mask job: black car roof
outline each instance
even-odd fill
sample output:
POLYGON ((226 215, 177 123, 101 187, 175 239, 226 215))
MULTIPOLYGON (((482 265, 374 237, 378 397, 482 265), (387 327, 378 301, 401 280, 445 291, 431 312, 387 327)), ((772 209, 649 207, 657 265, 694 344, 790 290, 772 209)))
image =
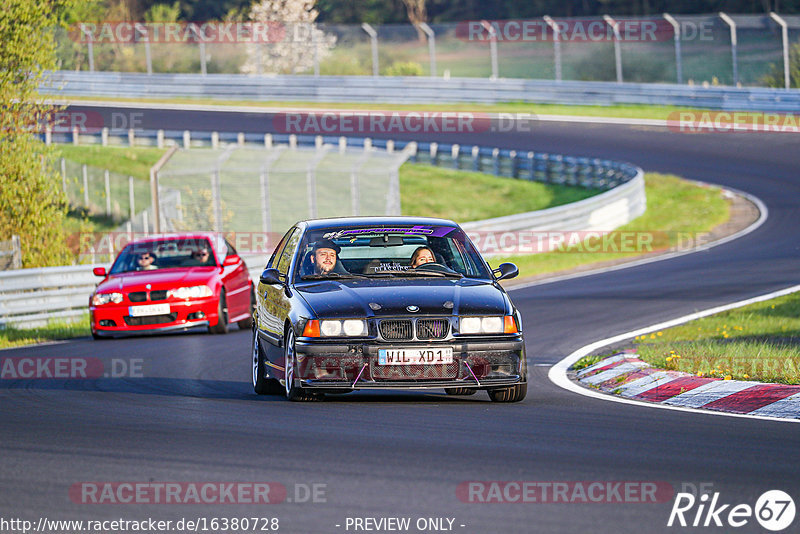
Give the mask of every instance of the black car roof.
POLYGON ((347 217, 306 220, 301 222, 305 224, 309 230, 314 230, 323 229, 331 227, 356 227, 368 225, 436 225, 443 226, 458 227, 457 223, 449 220, 436 218, 422 217, 392 216, 366 216, 364 217, 347 217))

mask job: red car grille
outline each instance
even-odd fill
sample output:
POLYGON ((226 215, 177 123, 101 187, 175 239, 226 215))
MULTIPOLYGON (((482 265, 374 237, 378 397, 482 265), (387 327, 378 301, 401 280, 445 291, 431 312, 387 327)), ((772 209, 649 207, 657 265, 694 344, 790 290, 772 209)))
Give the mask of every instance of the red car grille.
MULTIPOLYGON (((131 302, 144 302, 148 300, 148 296, 147 292, 143 291, 136 292, 132 292, 128 294, 128 297, 131 302)), ((167 290, 155 290, 150 292, 149 297, 149 301, 155 301, 166 300, 167 296, 167 290)))
POLYGON ((160 324, 174 322, 177 318, 177 313, 172 313, 170 314, 139 317, 125 316, 124 319, 125 323, 130 326, 136 326, 160 324))
POLYGON ((458 362, 446 364, 430 365, 378 365, 377 360, 373 360, 371 368, 371 372, 373 380, 429 380, 452 379, 457 378, 459 366, 458 362))

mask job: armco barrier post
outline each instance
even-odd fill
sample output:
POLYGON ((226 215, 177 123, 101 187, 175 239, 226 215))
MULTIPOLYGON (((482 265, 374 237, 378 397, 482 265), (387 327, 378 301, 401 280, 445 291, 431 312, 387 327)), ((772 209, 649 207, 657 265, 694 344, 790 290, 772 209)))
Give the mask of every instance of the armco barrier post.
POLYGON ((676 19, 667 13, 662 14, 666 20, 672 25, 674 33, 674 42, 676 65, 677 81, 678 85, 683 83, 682 61, 681 52, 681 42, 680 25, 676 19))
POLYGON ((482 20, 481 24, 483 28, 489 35, 490 50, 492 74, 490 79, 495 80, 499 78, 498 69, 497 33, 495 29, 487 20, 482 20))
POLYGON ((430 65, 430 77, 437 77, 436 53, 435 33, 429 25, 423 22, 417 25, 426 35, 429 47, 430 65))
POLYGON ((618 83, 623 83, 623 78, 620 43, 621 38, 619 30, 619 24, 613 18, 608 15, 603 15, 604 21, 613 29, 613 40, 615 56, 616 79, 618 83))
POLYGON ((788 23, 776 13, 771 11, 770 17, 781 26, 783 60, 784 66, 784 75, 785 89, 789 91, 791 82, 790 75, 789 39, 788 38, 788 23))
POLYGON ((545 15, 543 18, 547 24, 553 31, 554 55, 555 81, 562 81, 562 69, 561 46, 561 31, 556 22, 549 16, 545 15))
POLYGON ((738 74, 737 43, 738 45, 737 32, 735 21, 731 17, 720 11, 719 16, 730 28, 731 50, 732 58, 733 80, 733 86, 738 86, 739 81, 738 74))
POLYGON ((373 76, 379 76, 378 50, 378 46, 377 33, 372 26, 367 23, 362 23, 361 28, 369 35, 371 43, 372 55, 372 66, 373 76))

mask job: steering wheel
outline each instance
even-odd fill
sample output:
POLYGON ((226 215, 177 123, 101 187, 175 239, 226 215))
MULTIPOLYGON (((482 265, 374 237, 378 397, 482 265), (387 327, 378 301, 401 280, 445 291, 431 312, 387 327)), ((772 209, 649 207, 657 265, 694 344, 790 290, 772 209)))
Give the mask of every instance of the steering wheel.
POLYGON ((429 262, 420 265, 415 268, 415 270, 425 270, 435 272, 450 273, 454 273, 456 272, 445 265, 440 263, 433 262, 429 262))

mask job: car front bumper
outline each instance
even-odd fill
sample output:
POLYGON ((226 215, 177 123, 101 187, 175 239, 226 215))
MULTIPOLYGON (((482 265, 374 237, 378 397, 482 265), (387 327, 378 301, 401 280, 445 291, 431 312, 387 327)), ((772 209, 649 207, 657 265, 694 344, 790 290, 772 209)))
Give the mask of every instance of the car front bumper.
POLYGON ((527 369, 525 360, 524 341, 520 335, 513 338, 404 343, 396 344, 372 342, 350 343, 337 343, 301 340, 296 341, 297 365, 295 372, 302 388, 334 390, 374 389, 414 389, 463 387, 481 389, 509 386, 526 382, 527 369), (382 348, 401 348, 405 345, 411 347, 439 348, 448 347, 453 348, 453 363, 432 365, 379 365, 377 352, 382 348))
POLYGON ((129 308, 133 304, 108 304, 97 306, 90 306, 90 320, 92 332, 100 336, 111 337, 128 334, 140 334, 174 332, 217 324, 218 318, 218 301, 216 297, 208 297, 178 301, 169 301, 170 313, 162 316, 149 316, 134 318, 130 317, 129 308))

